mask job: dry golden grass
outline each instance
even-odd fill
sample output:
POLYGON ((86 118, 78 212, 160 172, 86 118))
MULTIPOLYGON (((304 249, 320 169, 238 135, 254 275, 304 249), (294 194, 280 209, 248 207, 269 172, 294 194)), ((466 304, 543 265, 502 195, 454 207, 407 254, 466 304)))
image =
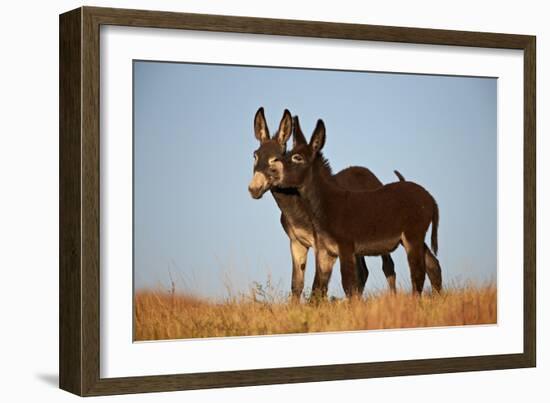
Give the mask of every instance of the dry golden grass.
POLYGON ((487 324, 497 323, 497 294, 495 285, 478 287, 468 286, 446 290, 441 296, 426 294, 419 299, 406 292, 373 294, 361 299, 324 301, 316 303, 292 303, 269 294, 260 286, 256 285, 249 294, 231 298, 224 302, 215 302, 175 293, 156 291, 138 291, 135 296, 135 341, 152 340, 236 336, 381 329, 487 324))

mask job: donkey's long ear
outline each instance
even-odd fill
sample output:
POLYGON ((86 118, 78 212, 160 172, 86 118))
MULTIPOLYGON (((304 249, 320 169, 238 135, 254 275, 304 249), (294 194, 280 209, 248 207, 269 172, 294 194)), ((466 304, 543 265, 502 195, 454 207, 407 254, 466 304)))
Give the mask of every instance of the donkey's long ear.
POLYGON ((293 120, 293 148, 294 148, 298 145, 302 145, 307 144, 307 141, 301 129, 298 116, 295 116, 293 120))
POLYGON ((310 141, 310 145, 314 153, 319 152, 323 147, 325 143, 326 135, 325 125, 321 119, 319 119, 316 126, 313 134, 310 141))
POLYGON ((277 141, 281 146, 285 146, 292 132, 292 118, 290 113, 286 108, 283 114, 283 116, 281 120, 277 136, 277 141))
POLYGON ((266 141, 270 138, 269 132, 265 118, 264 111, 263 107, 260 107, 255 115, 254 122, 254 127, 255 135, 256 139, 262 143, 266 141))

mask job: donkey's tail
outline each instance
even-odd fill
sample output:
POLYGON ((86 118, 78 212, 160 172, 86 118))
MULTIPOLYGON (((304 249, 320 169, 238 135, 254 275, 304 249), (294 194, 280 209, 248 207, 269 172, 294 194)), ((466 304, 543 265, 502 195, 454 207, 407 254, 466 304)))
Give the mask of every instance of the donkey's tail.
POLYGON ((439 214, 439 209, 437 204, 435 200, 434 201, 434 208, 432 218, 431 242, 431 248, 434 254, 437 255, 438 249, 438 236, 439 214))
POLYGON ((394 171, 395 175, 398 177, 399 181, 403 182, 406 181, 402 174, 399 171, 395 170, 394 171))

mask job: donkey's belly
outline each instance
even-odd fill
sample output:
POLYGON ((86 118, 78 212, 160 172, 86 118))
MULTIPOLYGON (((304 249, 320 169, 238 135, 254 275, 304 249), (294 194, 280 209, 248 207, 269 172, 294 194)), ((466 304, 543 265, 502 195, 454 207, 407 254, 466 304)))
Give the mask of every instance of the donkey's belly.
POLYGON ((399 244, 400 240, 399 236, 395 237, 391 237, 386 239, 380 239, 369 241, 365 241, 355 242, 355 250, 356 254, 365 256, 380 255, 388 254, 396 249, 399 244))

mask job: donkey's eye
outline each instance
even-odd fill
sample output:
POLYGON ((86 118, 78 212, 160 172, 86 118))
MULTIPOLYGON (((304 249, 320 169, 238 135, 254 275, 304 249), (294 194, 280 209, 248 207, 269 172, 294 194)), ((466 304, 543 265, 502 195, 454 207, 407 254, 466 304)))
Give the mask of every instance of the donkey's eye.
POLYGON ((291 160, 296 163, 303 163, 304 161, 304 159, 302 155, 298 154, 294 154, 293 156, 292 154, 291 160))
POLYGON ((270 163, 268 164, 272 164, 276 162, 280 161, 280 159, 276 157, 271 157, 268 162, 270 163))

